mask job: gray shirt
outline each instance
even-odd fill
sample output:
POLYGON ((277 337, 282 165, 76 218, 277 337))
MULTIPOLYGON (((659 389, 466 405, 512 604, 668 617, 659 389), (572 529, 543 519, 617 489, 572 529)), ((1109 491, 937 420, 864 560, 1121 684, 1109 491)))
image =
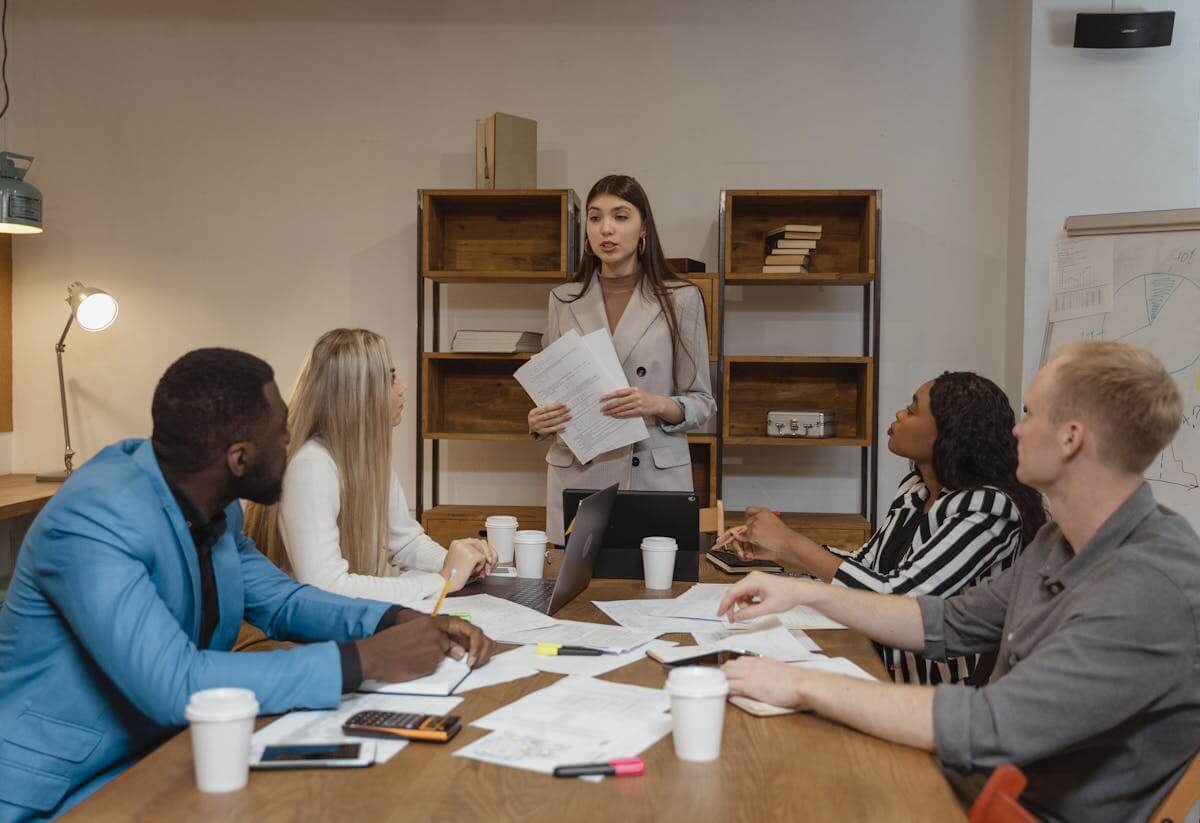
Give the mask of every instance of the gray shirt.
POLYGON ((1144 483, 1098 530, 1076 556, 1054 523, 1045 525, 1009 571, 947 600, 919 597, 926 638, 924 655, 935 658, 999 650, 990 684, 978 689, 939 685, 933 703, 935 748, 942 765, 961 772, 989 770, 1007 761, 1019 766, 1030 780, 1021 803, 1048 819, 1070 821, 1144 820, 1181 775, 1200 744, 1200 539, 1183 517, 1156 504, 1150 487, 1144 483))

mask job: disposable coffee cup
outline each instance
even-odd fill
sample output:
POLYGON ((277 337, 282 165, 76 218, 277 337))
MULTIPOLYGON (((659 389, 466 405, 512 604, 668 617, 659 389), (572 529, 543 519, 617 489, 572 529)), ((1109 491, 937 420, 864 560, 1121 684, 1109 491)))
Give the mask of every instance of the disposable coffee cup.
POLYGON ((514 559, 514 549, 513 540, 518 528, 518 522, 516 517, 507 515, 492 515, 487 518, 485 522, 488 543, 497 556, 497 562, 503 564, 511 564, 514 559))
POLYGON ((239 688, 213 688, 192 693, 184 713, 190 725, 196 781, 199 791, 213 793, 232 792, 243 788, 247 785, 252 736, 259 705, 253 690, 239 688))
POLYGON ((547 543, 547 537, 545 531, 531 530, 516 531, 512 541, 515 552, 515 561, 517 577, 524 578, 542 578, 545 561, 545 555, 547 543))
POLYGON ((676 755, 681 760, 695 762, 709 762, 717 759, 720 754, 728 684, 724 674, 716 667, 690 666, 673 669, 667 679, 666 686, 671 705, 673 742, 676 755))
POLYGON ((651 536, 644 538, 641 544, 645 584, 646 588, 661 590, 670 588, 672 584, 676 553, 678 548, 675 538, 651 536))

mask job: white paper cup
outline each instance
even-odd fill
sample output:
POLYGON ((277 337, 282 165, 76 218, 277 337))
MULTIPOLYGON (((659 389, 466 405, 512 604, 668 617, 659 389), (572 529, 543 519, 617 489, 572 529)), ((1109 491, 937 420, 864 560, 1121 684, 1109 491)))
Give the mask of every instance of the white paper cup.
POLYGON ((545 562, 545 555, 547 543, 547 537, 545 531, 531 530, 522 530, 515 533, 512 541, 514 548, 517 577, 524 578, 542 578, 545 562))
POLYGON ((199 791, 214 793, 230 792, 244 788, 247 782, 251 747, 251 739, 259 706, 254 691, 240 688, 212 688, 193 693, 185 710, 185 715, 190 724, 196 780, 199 791))
POLYGON ((666 690, 670 698, 674 749, 678 758, 685 761, 704 762, 716 760, 720 754, 728 684, 724 675, 718 668, 699 666, 674 668, 667 679, 666 690))
POLYGON ((487 518, 485 522, 488 543, 496 554, 498 563, 509 564, 514 561, 514 549, 513 540, 518 527, 518 521, 516 517, 507 515, 492 515, 487 518))
POLYGON ((658 590, 669 589, 672 584, 677 544, 673 538, 652 536, 644 538, 641 544, 644 572, 645 588, 658 590))

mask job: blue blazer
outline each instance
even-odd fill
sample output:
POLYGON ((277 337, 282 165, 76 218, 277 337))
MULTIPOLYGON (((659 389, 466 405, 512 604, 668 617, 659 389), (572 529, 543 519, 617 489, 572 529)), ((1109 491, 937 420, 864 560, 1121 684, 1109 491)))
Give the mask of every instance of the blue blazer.
POLYGON ((184 518, 165 481, 149 441, 129 439, 107 447, 73 474, 37 517, 22 544, 11 586, 0 613, 0 821, 39 819, 62 813, 186 724, 184 713, 191 692, 212 687, 235 686, 254 690, 263 713, 278 713, 295 707, 330 708, 339 703, 342 680, 336 642, 371 635, 390 604, 342 597, 294 582, 270 563, 242 533, 243 515, 238 501, 226 508, 227 529, 211 551, 219 596, 220 620, 208 650, 197 650, 200 619, 200 578, 197 554, 184 518), (273 638, 309 644, 292 649, 258 653, 230 653, 243 618, 273 638))

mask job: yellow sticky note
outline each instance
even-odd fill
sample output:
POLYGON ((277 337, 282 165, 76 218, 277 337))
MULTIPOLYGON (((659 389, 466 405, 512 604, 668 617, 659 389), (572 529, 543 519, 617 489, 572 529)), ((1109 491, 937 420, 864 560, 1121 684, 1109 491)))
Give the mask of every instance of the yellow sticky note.
POLYGON ((1200 370, 1198 370, 1195 388, 1199 390, 1200 390, 1200 370))

